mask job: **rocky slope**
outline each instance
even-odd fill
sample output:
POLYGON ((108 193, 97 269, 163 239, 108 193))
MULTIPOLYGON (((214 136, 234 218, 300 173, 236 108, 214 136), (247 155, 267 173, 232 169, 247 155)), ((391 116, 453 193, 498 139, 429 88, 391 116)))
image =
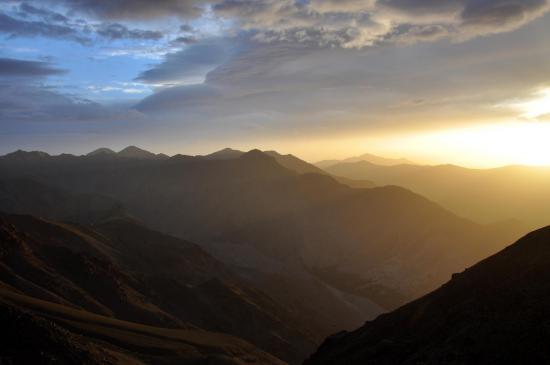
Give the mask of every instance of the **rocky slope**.
POLYGON ((294 315, 260 291, 242 281, 222 264, 195 245, 148 229, 129 219, 114 219, 92 226, 86 226, 54 222, 23 215, 0 215, 0 283, 15 292, 118 319, 162 327, 183 328, 195 327, 213 331, 228 333, 246 339, 281 358, 296 363, 311 351, 318 339, 306 329, 300 328, 294 315))

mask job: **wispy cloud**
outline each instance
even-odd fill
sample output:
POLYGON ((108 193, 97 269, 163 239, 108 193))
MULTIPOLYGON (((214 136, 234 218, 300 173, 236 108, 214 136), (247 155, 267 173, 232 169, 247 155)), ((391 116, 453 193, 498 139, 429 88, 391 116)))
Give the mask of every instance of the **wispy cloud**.
POLYGON ((40 77, 65 74, 68 71, 54 67, 50 62, 34 61, 17 59, 7 58, 0 58, 0 78, 29 77, 40 77))

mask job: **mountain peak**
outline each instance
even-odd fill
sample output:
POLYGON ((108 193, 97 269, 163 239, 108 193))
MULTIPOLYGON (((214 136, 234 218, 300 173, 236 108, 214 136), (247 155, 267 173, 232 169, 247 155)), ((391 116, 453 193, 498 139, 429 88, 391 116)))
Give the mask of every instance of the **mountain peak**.
POLYGON ((301 174, 310 173, 320 174, 325 175, 326 173, 322 170, 315 166, 306 162, 291 154, 287 154, 283 155, 276 151, 272 150, 270 151, 265 151, 264 153, 274 158, 279 164, 288 169, 292 170, 301 174))
POLYGON ((388 158, 367 153, 351 159, 360 160, 370 162, 374 164, 385 166, 392 166, 406 164, 416 164, 408 159, 402 158, 388 158))
POLYGON ((116 154, 120 157, 130 158, 145 159, 150 159, 158 157, 155 154, 135 146, 131 145, 123 149, 116 154))
POLYGON ((241 158, 253 159, 257 159, 259 158, 264 159, 268 158, 271 159, 271 156, 270 156, 258 149, 253 149, 243 154, 242 153, 241 158))
POLYGON ((224 160, 229 159, 234 159, 239 157, 243 155, 244 153, 243 151, 237 150, 228 147, 212 153, 205 156, 203 157, 210 159, 224 160))
POLYGON ((115 155, 116 153, 116 152, 108 148, 102 147, 86 154, 86 156, 90 156, 107 155, 115 155))
POLYGON ((325 169, 339 164, 363 163, 367 163, 380 166, 387 166, 410 165, 414 165, 416 163, 404 158, 389 158, 371 154, 370 153, 366 153, 359 156, 348 158, 341 160, 325 160, 314 163, 317 167, 325 169))
POLYGON ((27 160, 37 158, 42 158, 51 156, 48 153, 40 151, 31 151, 17 150, 17 151, 7 154, 3 157, 6 157, 12 159, 23 160, 27 160))

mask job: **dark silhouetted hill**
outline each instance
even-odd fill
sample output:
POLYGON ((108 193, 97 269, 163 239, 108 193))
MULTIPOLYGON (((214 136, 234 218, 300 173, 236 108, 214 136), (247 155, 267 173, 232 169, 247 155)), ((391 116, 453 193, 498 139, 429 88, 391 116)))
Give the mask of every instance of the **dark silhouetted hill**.
POLYGON ((139 365, 146 364, 172 365, 187 364, 237 365, 248 364, 265 365, 284 365, 285 363, 257 348, 245 341, 228 335, 201 330, 196 328, 168 329, 123 321, 77 309, 33 298, 0 288, 0 322, 2 322, 0 356, 2 363, 17 365, 40 364, 94 365, 117 364, 139 365))
POLYGON ((437 290, 388 314, 384 314, 355 331, 348 333, 343 332, 328 338, 318 351, 307 361, 306 365, 335 364, 544 364, 550 363, 550 348, 548 344, 550 331, 550 226, 531 233, 505 249, 458 274, 453 275, 452 279, 437 290))

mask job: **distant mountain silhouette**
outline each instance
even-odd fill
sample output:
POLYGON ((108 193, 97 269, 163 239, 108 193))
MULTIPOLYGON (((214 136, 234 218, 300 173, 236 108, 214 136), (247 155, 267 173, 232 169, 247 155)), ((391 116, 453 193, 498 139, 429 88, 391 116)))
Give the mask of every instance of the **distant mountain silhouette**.
POLYGON ((209 255, 196 245, 148 229, 131 219, 113 219, 91 226, 58 223, 24 215, 0 215, 0 287, 47 301, 126 321, 170 328, 196 328, 227 333, 246 339, 267 351, 292 363, 297 363, 313 349, 318 338, 306 329, 300 329, 297 318, 260 291, 245 283, 223 264, 209 255))
POLYGON ((167 155, 158 155, 142 149, 135 146, 128 146, 122 150, 117 153, 118 158, 119 157, 129 158, 142 159, 157 159, 162 158, 167 155))
MULTIPOLYGON (((302 174, 305 173, 312 173, 327 174, 323 170, 296 157, 290 154, 283 155, 275 151, 261 151, 265 154, 272 157, 282 166, 288 169, 302 174)), ((203 157, 208 159, 221 160, 237 159, 245 154, 247 152, 226 148, 203 157)))
POLYGON ((550 214, 550 168, 513 166, 491 169, 470 169, 452 165, 422 166, 415 165, 381 166, 362 161, 353 163, 342 163, 327 168, 326 172, 352 179, 367 179, 378 185, 398 185, 412 190, 431 199, 457 214, 482 223, 488 223, 504 220, 519 220, 532 229, 545 225, 550 214))
POLYGON ((391 313, 383 315, 350 333, 340 333, 329 338, 305 364, 309 365, 332 364, 510 364, 545 364, 550 362, 550 349, 548 342, 550 326, 550 226, 527 235, 514 244, 459 274, 455 274, 451 280, 439 289, 391 313))
POLYGON ((229 148, 225 148, 223 149, 207 155, 203 157, 209 159, 232 159, 237 158, 243 155, 245 152, 242 151, 229 148))
POLYGON ((382 166, 410 165, 415 164, 415 163, 407 159, 403 158, 387 158, 367 153, 362 155, 341 160, 325 160, 315 163, 316 166, 323 169, 342 163, 348 163, 359 162, 363 161, 382 166))
POLYGON ((17 150, 17 151, 7 154, 3 157, 10 160, 15 161, 27 161, 50 157, 50 155, 45 152, 39 151, 29 151, 17 150))
MULTIPOLYGON (((264 151, 265 154, 273 157, 282 166, 300 174, 311 173, 326 175, 328 173, 314 165, 302 160, 291 154, 282 155, 276 151, 264 151)), ((226 148, 224 149, 205 156, 205 158, 212 159, 234 159, 242 156, 246 152, 230 149, 232 148, 226 148)), ((335 180, 341 183, 354 188, 370 188, 375 187, 375 184, 367 180, 355 180, 337 176, 333 176, 335 180)))
POLYGON ((358 188, 365 189, 372 188, 376 187, 376 184, 369 180, 361 179, 351 179, 344 177, 333 175, 331 176, 337 181, 352 188, 358 188))
POLYGON ((116 152, 108 148, 99 148, 87 154, 86 156, 90 156, 105 155, 115 155, 116 153, 116 152))

